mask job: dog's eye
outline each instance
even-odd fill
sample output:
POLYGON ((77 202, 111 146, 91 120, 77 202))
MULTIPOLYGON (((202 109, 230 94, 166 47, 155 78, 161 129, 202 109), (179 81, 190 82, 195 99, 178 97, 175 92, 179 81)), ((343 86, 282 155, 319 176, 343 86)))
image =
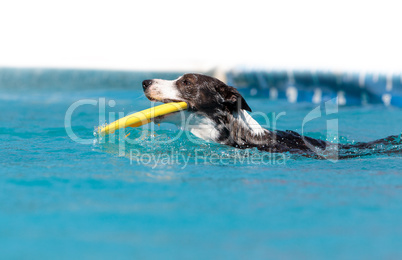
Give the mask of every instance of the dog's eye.
POLYGON ((187 80, 183 80, 183 84, 187 86, 191 84, 191 82, 187 80))

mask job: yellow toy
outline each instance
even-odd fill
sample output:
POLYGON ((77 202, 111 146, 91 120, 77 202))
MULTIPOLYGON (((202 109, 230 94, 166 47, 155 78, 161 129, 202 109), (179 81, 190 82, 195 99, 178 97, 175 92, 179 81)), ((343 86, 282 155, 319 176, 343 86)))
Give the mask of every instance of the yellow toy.
POLYGON ((186 102, 171 102, 141 111, 127 116, 117 120, 114 122, 104 127, 99 130, 100 135, 104 135, 113 133, 117 130, 121 128, 132 127, 137 127, 141 126, 150 122, 153 118, 176 112, 187 109, 188 106, 186 102))

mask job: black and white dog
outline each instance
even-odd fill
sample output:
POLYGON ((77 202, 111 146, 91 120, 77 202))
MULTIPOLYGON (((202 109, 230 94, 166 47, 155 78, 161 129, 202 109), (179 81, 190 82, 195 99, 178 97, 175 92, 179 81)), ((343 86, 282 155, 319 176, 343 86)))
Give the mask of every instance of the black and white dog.
MULTIPOLYGON (((317 150, 323 150, 334 145, 328 142, 321 140, 303 136, 293 131, 273 131, 265 129, 252 118, 247 112, 251 112, 251 109, 245 100, 235 88, 227 85, 218 79, 204 75, 198 74, 186 74, 175 80, 164 80, 160 79, 144 80, 142 84, 146 97, 152 101, 163 102, 185 102, 189 105, 185 113, 187 118, 191 117, 191 122, 186 122, 185 128, 196 136, 203 139, 238 148, 251 148, 255 147, 261 150, 272 152, 283 152, 298 153, 305 156, 321 158, 326 155, 317 155, 317 150)), ((387 138, 368 143, 360 143, 353 145, 340 145, 338 149, 349 150, 352 148, 369 148, 379 144, 388 144, 391 142, 399 142, 398 136, 391 136, 387 138)), ((180 125, 183 118, 175 113, 176 116, 170 115, 159 118, 156 122, 175 122, 180 125)), ((354 157, 352 152, 342 156, 345 158, 354 157)))

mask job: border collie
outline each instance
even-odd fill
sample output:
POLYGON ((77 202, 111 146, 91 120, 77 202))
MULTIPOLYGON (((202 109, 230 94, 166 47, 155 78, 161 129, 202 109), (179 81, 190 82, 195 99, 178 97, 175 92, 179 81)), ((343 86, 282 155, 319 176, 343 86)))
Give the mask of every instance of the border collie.
MULTIPOLYGON (((247 113, 252 111, 246 101, 234 87, 229 86, 217 79, 209 76, 198 74, 186 74, 175 80, 164 80, 160 79, 144 80, 142 84, 146 96, 149 100, 159 102, 184 102, 188 103, 188 109, 184 112, 187 120, 185 125, 186 129, 198 137, 206 140, 243 149, 248 148, 256 148, 260 150, 276 153, 288 152, 314 158, 329 158, 321 151, 330 151, 338 153, 338 149, 342 149, 344 153, 338 158, 349 158, 357 156, 356 149, 372 148, 380 144, 400 144, 399 136, 393 136, 368 143, 363 143, 340 145, 301 135, 293 131, 266 130, 247 113)), ((184 119, 181 113, 174 113, 154 120, 158 122, 172 122, 180 125, 184 119)))

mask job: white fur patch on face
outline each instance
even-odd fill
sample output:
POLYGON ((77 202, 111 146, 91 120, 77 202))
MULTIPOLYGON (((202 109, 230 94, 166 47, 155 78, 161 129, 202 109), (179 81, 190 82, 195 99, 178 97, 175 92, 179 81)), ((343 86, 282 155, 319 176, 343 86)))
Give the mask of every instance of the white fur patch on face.
POLYGON ((175 84, 177 80, 170 80, 154 79, 149 89, 149 90, 151 97, 159 101, 169 99, 174 100, 178 100, 180 99, 180 95, 175 84))
POLYGON ((242 109, 238 112, 240 113, 234 113, 234 118, 238 120, 243 126, 252 132, 257 135, 260 135, 264 133, 269 130, 267 130, 265 129, 245 111, 245 110, 242 109))

